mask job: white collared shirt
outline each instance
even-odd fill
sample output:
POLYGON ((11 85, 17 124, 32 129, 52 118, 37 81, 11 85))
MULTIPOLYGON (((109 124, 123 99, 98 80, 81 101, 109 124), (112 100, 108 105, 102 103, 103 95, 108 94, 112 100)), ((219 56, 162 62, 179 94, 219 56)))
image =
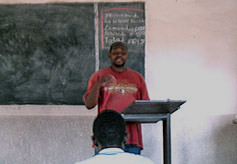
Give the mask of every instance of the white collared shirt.
POLYGON ((122 149, 118 148, 108 148, 101 150, 98 154, 90 158, 80 162, 74 163, 77 164, 154 164, 151 160, 147 158, 140 155, 136 155, 131 153, 124 152, 122 149))

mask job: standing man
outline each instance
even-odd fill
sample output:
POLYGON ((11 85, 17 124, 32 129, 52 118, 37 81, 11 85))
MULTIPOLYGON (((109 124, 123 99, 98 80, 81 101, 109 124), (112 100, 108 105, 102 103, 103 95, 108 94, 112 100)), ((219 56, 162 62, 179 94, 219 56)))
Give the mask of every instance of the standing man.
MULTIPOLYGON (((146 86, 144 79, 141 74, 131 69, 126 67, 125 64, 128 58, 128 52, 127 47, 124 43, 120 42, 116 42, 111 45, 110 50, 108 56, 111 62, 111 67, 106 67, 94 73, 89 80, 88 84, 88 88, 86 92, 83 97, 83 101, 88 109, 91 109, 97 105, 98 105, 98 113, 99 113, 106 109, 113 109, 117 111, 117 112, 121 112, 129 105, 135 100, 149 100, 149 98, 146 86)), ((125 151, 130 153, 139 154, 143 148, 142 139, 141 128, 141 124, 135 124, 127 123, 126 127, 129 138, 125 146, 125 151)))

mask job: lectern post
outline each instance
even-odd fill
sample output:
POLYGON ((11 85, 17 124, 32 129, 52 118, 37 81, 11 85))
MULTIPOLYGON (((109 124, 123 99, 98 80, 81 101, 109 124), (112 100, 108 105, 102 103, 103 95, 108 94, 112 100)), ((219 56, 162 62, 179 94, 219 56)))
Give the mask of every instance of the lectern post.
POLYGON ((180 106, 186 102, 187 101, 173 100, 164 101, 150 100, 136 100, 124 110, 122 111, 122 115, 124 118, 126 122, 137 123, 155 123, 161 120, 163 121, 163 144, 164 164, 171 164, 171 114, 180 108, 180 106))
POLYGON ((170 126, 171 128, 170 123, 170 114, 167 114, 167 118, 163 120, 163 149, 164 153, 163 154, 164 160, 164 164, 171 164, 171 130, 170 126))

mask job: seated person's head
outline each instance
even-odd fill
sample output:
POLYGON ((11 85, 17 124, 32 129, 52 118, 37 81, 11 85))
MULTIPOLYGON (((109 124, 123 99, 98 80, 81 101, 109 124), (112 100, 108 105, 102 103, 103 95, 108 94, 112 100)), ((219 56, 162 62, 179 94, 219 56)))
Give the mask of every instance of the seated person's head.
POLYGON ((100 150, 104 148, 118 147, 123 148, 124 143, 125 143, 127 138, 126 129, 126 125, 124 120, 122 116, 117 112, 113 110, 105 110, 98 115, 93 124, 93 141, 96 146, 97 146, 98 150, 100 150))

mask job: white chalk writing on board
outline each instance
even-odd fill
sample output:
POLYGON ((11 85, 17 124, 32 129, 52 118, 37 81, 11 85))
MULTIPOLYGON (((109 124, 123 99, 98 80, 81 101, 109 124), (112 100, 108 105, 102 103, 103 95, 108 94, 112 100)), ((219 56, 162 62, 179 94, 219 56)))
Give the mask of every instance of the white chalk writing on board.
POLYGON ((103 48, 107 48, 114 42, 119 41, 127 43, 128 45, 132 45, 137 46, 145 45, 145 22, 144 11, 143 9, 125 8, 113 8, 111 9, 106 9, 101 11, 101 47, 103 48))

